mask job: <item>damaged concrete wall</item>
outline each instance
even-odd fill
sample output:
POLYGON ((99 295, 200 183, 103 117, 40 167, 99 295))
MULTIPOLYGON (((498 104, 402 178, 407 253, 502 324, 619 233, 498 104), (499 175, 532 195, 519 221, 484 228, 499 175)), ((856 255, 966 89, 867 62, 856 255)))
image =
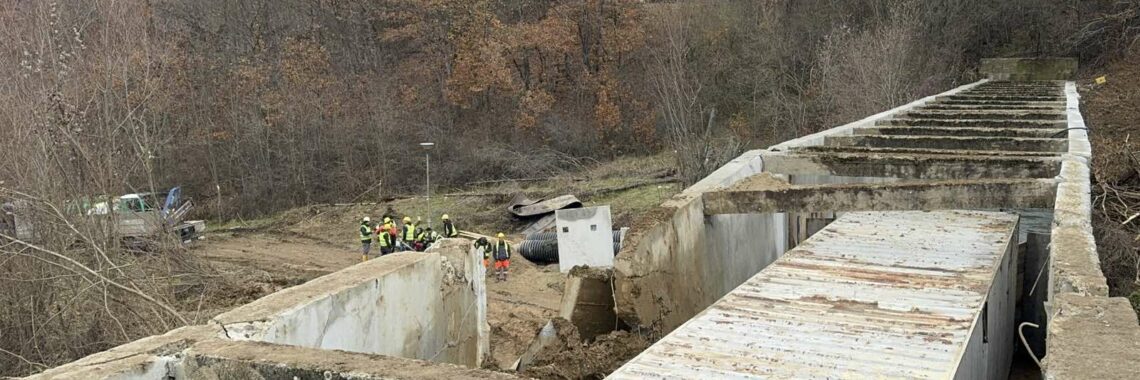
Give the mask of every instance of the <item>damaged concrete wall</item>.
POLYGON ((479 339, 481 326, 486 326, 485 311, 474 288, 477 265, 458 260, 471 255, 465 241, 456 240, 430 252, 422 253, 405 252, 381 257, 276 293, 215 317, 212 322, 221 325, 229 339, 258 341, 307 347, 389 355, 478 367, 485 349, 487 339, 479 339))
POLYGON ((486 319, 486 290, 480 252, 474 251, 465 239, 445 239, 426 253, 401 253, 374 259, 270 295, 214 318, 208 325, 183 327, 162 335, 145 338, 33 375, 30 379, 230 379, 324 378, 328 379, 445 378, 514 378, 490 372, 437 363, 449 363, 478 368, 489 351, 489 326, 486 319), (332 350, 354 351, 360 354, 332 350))
POLYGON ((785 251, 786 219, 784 214, 719 215, 706 218, 700 196, 702 192, 725 186, 762 171, 758 150, 744 154, 667 202, 635 225, 644 226, 628 239, 633 243, 626 245, 615 259, 616 308, 620 317, 629 325, 650 328, 659 333, 667 333, 769 264, 785 251))
POLYGON ((487 297, 485 281, 486 274, 482 262, 482 251, 473 249, 470 241, 465 239, 444 239, 434 245, 427 252, 441 255, 442 282, 440 289, 443 307, 442 320, 437 320, 439 329, 445 327, 449 334, 448 348, 432 361, 463 364, 475 367, 481 366, 483 358, 490 354, 490 326, 487 320, 487 297))

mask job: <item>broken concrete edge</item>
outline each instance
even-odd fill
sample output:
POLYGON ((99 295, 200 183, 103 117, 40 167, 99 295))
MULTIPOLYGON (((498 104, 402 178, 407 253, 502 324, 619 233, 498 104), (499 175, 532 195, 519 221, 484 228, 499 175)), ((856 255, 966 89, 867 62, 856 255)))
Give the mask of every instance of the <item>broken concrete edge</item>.
MULTIPOLYGON (((185 353, 184 367, 187 372, 198 374, 207 373, 217 375, 216 379, 220 380, 250 374, 249 378, 278 379, 307 378, 384 379, 518 379, 510 374, 429 361, 378 355, 280 345, 258 342, 227 341, 215 339, 200 342, 190 347, 185 353)), ((215 379, 199 375, 193 378, 215 379)))
MULTIPOLYGON (((490 343, 491 329, 487 315, 487 306, 486 269, 483 265, 483 251, 472 246, 473 240, 464 238, 446 238, 439 241, 425 252, 430 253, 437 253, 441 255, 441 268, 444 272, 444 278, 440 290, 446 299, 449 292, 460 291, 470 291, 475 298, 476 349, 474 367, 479 368, 491 355, 490 343), (454 264, 460 264, 461 268, 454 268, 454 264)), ((470 310, 464 310, 463 315, 469 314, 470 310)), ((465 324, 471 321, 460 321, 465 324)))
POLYGON ((143 338, 55 367, 25 378, 31 380, 72 379, 78 378, 97 379, 122 378, 145 378, 162 379, 167 372, 167 363, 173 361, 192 345, 202 340, 219 339, 221 332, 217 326, 197 325, 178 328, 164 334, 143 338), (156 376, 145 376, 153 373, 156 376))
POLYGON ((877 121, 891 117, 934 101, 937 97, 956 94, 990 81, 989 79, 983 79, 976 82, 960 86, 951 90, 922 98, 913 102, 879 113, 857 121, 823 131, 791 140, 769 147, 768 150, 781 151, 797 147, 823 145, 825 137, 834 136, 852 135, 856 128, 873 127, 877 121))
POLYGON ((1121 297, 1092 296, 1073 293, 1063 293, 1055 295, 1052 316, 1048 323, 1047 354, 1043 362, 1045 378, 1050 380, 1071 379, 1140 379, 1140 323, 1128 300, 1121 297))
POLYGON ((1090 378, 1107 379, 1136 379, 1140 374, 1140 325, 1129 301, 1121 297, 1108 297, 1108 287, 1101 268, 1092 226, 1092 205, 1089 161, 1092 153, 1085 124, 1079 110, 1079 95, 1073 82, 1067 82, 1065 88, 1067 100, 1069 151, 1064 157, 1055 203, 1053 227, 1051 233, 1049 267, 1049 294, 1046 309, 1049 318, 1043 372, 1046 379, 1090 378))
POLYGON ((518 378, 508 374, 420 360, 333 350, 326 350, 248 341, 234 341, 220 338, 217 326, 198 325, 179 328, 164 334, 140 339, 25 378, 30 380, 81 379, 145 379, 190 378, 208 380, 233 378, 262 379, 289 378, 326 378, 330 374, 335 378, 370 379, 428 379, 451 378, 511 379, 518 378))
POLYGON ((659 215, 649 217, 658 218, 630 238, 632 243, 623 247, 614 262, 615 311, 619 318, 635 330, 654 338, 662 336, 670 330, 664 326, 682 324, 689 316, 677 317, 672 305, 680 304, 686 292, 671 292, 670 290, 686 286, 693 287, 698 285, 681 284, 676 281, 660 281, 663 288, 643 290, 641 282, 654 282, 656 277, 667 277, 670 273, 660 273, 658 268, 676 268, 680 259, 673 251, 681 244, 679 240, 680 231, 694 235, 687 238, 698 241, 704 238, 704 225, 692 226, 693 222, 704 223, 703 200, 698 196, 678 207, 659 207, 659 215), (642 297, 642 293, 655 295, 652 300, 642 297))
POLYGON ((557 330, 554 325, 554 321, 550 320, 542 327, 518 360, 510 367, 517 372, 523 372, 531 365, 536 357, 543 349, 556 341, 557 337, 557 330))

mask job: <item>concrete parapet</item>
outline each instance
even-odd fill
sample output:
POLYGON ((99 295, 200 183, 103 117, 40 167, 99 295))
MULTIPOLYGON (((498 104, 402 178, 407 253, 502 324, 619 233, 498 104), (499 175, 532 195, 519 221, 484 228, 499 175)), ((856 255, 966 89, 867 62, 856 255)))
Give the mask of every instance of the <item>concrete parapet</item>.
POLYGON ((1045 306, 1048 316, 1046 348, 1043 372, 1046 379, 1140 379, 1140 327, 1135 313, 1127 299, 1108 297, 1108 287, 1102 272, 1091 223, 1092 211, 1089 159, 1092 154, 1085 123, 1079 111, 1078 96, 1074 83, 1070 82, 1065 85, 1069 148, 1061 170, 1054 211, 1054 222, 1051 234, 1049 276, 1049 297, 1045 306))
POLYGON ((1137 316, 1126 299, 1084 295, 1073 293, 1063 293, 1056 296, 1051 303, 1054 313, 1050 321, 1047 342, 1048 355, 1043 362, 1045 378, 1050 380, 1073 379, 1140 379, 1140 327, 1137 316))
POLYGON ((988 82, 988 78, 979 81, 961 86, 943 93, 926 97, 904 105, 888 110, 848 124, 791 140, 769 147, 768 150, 781 151, 801 147, 823 145, 825 137, 851 135, 856 128, 872 127, 881 120, 896 116, 904 112, 909 111, 933 102, 940 96, 947 96, 966 91, 988 82))
POLYGON ((995 80, 1014 80, 1018 81, 1033 80, 1068 80, 1073 78, 1078 67, 1078 62, 1076 58, 992 58, 988 59, 982 59, 980 71, 995 80))

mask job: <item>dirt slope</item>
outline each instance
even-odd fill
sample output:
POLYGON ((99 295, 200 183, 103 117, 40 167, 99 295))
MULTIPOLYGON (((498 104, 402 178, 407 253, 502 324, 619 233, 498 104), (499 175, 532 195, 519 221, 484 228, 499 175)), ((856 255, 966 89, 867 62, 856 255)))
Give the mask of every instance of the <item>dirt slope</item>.
POLYGON ((1102 269, 1107 279, 1111 296, 1129 296, 1136 311, 1140 314, 1140 256, 1140 219, 1131 219, 1140 212, 1140 54, 1135 54, 1105 68, 1090 70, 1089 75, 1078 82, 1082 97, 1082 113, 1090 130, 1094 155, 1092 164, 1094 179, 1093 189, 1094 227, 1102 269), (1103 75, 1107 78, 1105 84, 1096 84, 1094 78, 1103 75))

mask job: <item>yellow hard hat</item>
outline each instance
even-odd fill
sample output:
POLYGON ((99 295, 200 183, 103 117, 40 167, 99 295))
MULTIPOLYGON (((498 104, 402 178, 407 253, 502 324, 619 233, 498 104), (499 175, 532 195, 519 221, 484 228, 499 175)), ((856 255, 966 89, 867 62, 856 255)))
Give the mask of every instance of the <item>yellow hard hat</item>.
POLYGON ((448 214, 443 214, 441 218, 443 220, 449 220, 449 218, 448 214))
POLYGON ((501 232, 497 234, 497 237, 501 239, 504 238, 505 238, 505 234, 501 232))
POLYGON ((406 223, 410 222, 413 220, 409 217, 411 216, 405 216, 403 220, 406 223))
POLYGON ((390 217, 384 217, 383 222, 386 223, 390 223, 392 221, 390 217))

